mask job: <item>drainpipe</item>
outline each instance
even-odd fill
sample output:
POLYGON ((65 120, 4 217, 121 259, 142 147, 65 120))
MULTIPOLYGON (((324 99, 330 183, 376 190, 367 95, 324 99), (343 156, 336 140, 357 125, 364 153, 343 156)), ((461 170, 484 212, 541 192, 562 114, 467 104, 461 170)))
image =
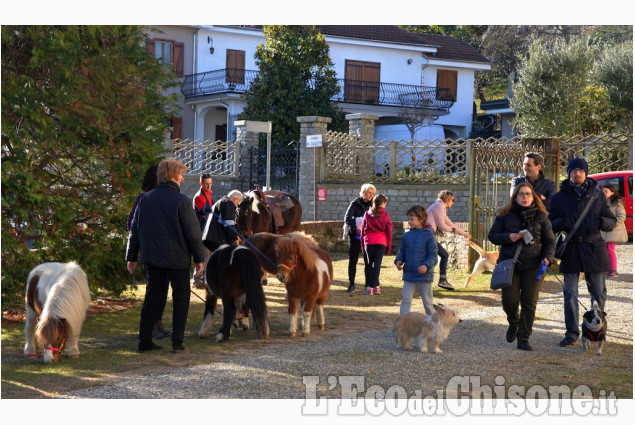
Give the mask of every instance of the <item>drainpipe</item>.
MULTIPOLYGON (((199 24, 196 28, 193 34, 193 45, 192 68, 192 74, 196 74, 198 70, 197 68, 198 54, 198 37, 201 27, 199 24)), ((195 104, 191 105, 191 107, 194 112, 194 118, 193 139, 196 139, 197 131, 197 108, 195 104)))

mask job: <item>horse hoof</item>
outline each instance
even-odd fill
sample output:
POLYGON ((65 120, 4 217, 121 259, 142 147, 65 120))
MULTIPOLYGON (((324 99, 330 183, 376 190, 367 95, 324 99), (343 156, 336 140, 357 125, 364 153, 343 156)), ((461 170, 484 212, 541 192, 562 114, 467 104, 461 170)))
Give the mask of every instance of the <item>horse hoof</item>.
POLYGON ((293 338, 296 337, 296 333, 294 332, 290 332, 289 337, 293 338))
POLYGON ((216 338, 216 342, 223 342, 225 339, 222 333, 218 333, 220 334, 217 334, 216 338))
POLYGON ((321 330, 325 330, 325 325, 319 325, 319 329, 321 330))
POLYGON ((310 333, 306 332, 303 332, 302 334, 303 338, 304 336, 305 338, 310 336, 310 333))

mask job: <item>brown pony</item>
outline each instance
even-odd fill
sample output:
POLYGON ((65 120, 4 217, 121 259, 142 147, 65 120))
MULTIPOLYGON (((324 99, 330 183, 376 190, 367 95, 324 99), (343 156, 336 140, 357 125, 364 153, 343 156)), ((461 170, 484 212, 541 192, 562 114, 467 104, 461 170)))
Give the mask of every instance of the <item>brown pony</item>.
POLYGON ((259 190, 255 190, 243 194, 243 199, 237 207, 236 212, 236 227, 239 233, 244 237, 248 237, 255 233, 266 232, 281 234, 286 234, 290 232, 299 230, 302 217, 302 208, 296 197, 286 192, 271 191, 263 192, 259 190), (288 205, 294 205, 284 211, 281 207, 281 214, 285 224, 276 226, 272 207, 266 202, 266 198, 273 199, 275 204, 275 197, 283 198, 288 205))
POLYGON ((333 278, 333 268, 331 258, 328 252, 317 247, 313 247, 296 237, 287 235, 279 237, 276 241, 276 250, 278 261, 276 277, 286 286, 289 305, 288 309, 289 315, 289 333, 292 338, 296 336, 298 308, 301 302, 303 307, 302 324, 302 336, 307 337, 310 333, 310 322, 314 306, 316 306, 317 320, 320 330, 324 330, 325 322, 323 309, 333 278))
MULTIPOLYGON (((261 267, 263 275, 263 279, 266 279, 266 273, 276 275, 278 262, 277 263, 276 242, 283 236, 265 232, 262 232, 251 235, 247 240, 243 240, 241 244, 248 247, 251 251, 255 253, 261 267)), ((287 234, 286 236, 300 240, 304 242, 312 248, 319 248, 319 245, 311 235, 308 235, 302 231, 294 231, 287 234)))

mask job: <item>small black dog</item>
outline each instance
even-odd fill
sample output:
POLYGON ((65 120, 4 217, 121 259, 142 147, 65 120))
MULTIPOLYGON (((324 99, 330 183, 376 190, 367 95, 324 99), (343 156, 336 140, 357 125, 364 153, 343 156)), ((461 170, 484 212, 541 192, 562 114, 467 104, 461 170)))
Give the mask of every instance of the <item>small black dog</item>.
POLYGON ((589 342, 598 342, 598 345, 596 354, 601 356, 603 343, 606 339, 607 325, 607 314, 599 309, 597 301, 593 301, 593 308, 585 313, 583 317, 582 328, 582 347, 584 351, 588 351, 589 342))

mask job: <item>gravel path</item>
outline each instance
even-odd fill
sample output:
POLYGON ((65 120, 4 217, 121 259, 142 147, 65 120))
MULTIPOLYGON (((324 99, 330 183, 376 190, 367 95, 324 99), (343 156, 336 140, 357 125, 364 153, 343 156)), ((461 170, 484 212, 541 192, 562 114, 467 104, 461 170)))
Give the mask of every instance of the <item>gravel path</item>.
MULTIPOLYGON (((341 397, 341 387, 335 385, 337 377, 350 376, 363 377, 363 389, 377 383, 384 389, 399 384, 410 395, 419 389, 424 396, 447 388, 448 381, 455 376, 482 376, 482 384, 493 385, 496 376, 503 376, 506 385, 525 385, 529 382, 547 382, 555 376, 579 386, 578 376, 561 375, 560 369, 570 360, 569 352, 580 356, 581 347, 561 348, 557 345, 564 332, 560 284, 543 285, 531 342, 536 352, 522 352, 504 341, 506 322, 502 307, 474 304, 460 312, 463 322, 456 327, 442 346, 445 354, 435 355, 397 349, 388 323, 379 324, 377 328, 348 333, 315 332, 309 339, 297 338, 289 343, 264 344, 261 348, 199 366, 116 378, 111 385, 88 388, 63 394, 60 398, 137 399, 259 398, 274 399, 298 399, 307 397, 302 376, 318 376, 320 380, 317 389, 318 396, 341 397)), ((633 291, 633 244, 618 245, 620 278, 607 280, 608 295, 609 337, 601 358, 587 353, 581 368, 587 369, 600 359, 610 358, 611 344, 632 345, 633 291)), ((581 299, 586 305, 589 296, 581 281, 581 299)), ((452 396, 451 392, 446 392, 446 397, 452 396)))

